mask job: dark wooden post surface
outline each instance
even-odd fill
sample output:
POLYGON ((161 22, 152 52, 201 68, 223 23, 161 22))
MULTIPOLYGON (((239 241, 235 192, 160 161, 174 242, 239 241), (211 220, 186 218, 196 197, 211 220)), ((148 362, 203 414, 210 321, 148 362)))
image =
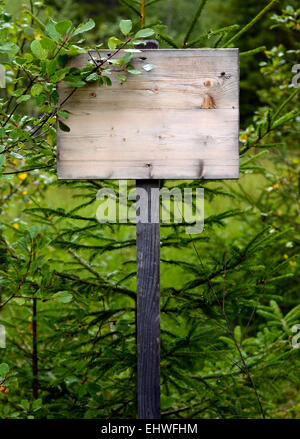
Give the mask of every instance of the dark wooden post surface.
MULTIPOLYGON (((136 187, 144 189, 148 196, 148 223, 137 223, 136 229, 137 235, 137 344, 138 361, 137 363, 138 379, 138 411, 139 419, 160 419, 160 220, 160 212, 159 195, 156 191, 156 197, 151 191, 151 189, 159 189, 159 180, 141 180, 136 182, 136 187), (151 219, 157 221, 151 223, 151 219)), ((149 40, 144 42, 147 43, 136 47, 140 49, 158 49, 158 42, 154 40, 149 40)))
POLYGON ((137 188, 142 188, 148 193, 148 223, 137 222, 137 329, 138 373, 138 413, 140 419, 160 419, 160 226, 159 222, 151 223, 151 211, 154 217, 159 220, 159 194, 156 192, 155 196, 151 195, 151 189, 155 188, 159 189, 159 180, 141 180, 136 183, 137 188))

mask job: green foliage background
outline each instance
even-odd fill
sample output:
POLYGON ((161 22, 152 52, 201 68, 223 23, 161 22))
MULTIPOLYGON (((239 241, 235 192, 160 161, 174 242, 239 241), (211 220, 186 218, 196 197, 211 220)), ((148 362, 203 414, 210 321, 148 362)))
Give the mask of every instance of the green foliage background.
MULTIPOLYGON (((161 318, 162 334, 161 373, 163 418, 300 418, 299 377, 299 349, 292 348, 293 326, 300 323, 299 263, 300 225, 299 95, 291 85, 293 65, 299 63, 300 12, 296 2, 219 1, 157 0, 146 8, 145 26, 154 30, 161 47, 181 47, 198 7, 204 6, 187 42, 194 47, 239 47, 241 52, 241 91, 240 180, 236 182, 215 181, 163 182, 166 186, 205 187, 205 231, 199 235, 186 235, 184 225, 162 227, 161 252, 161 318), (255 17, 260 18, 248 28, 243 28, 255 17), (260 11, 271 3, 272 7, 260 16, 260 11), (220 28, 235 26, 214 34, 220 28)), ((27 2, 27 9, 22 8, 23 2, 12 0, 0 8, 0 57, 6 68, 7 89, 1 90, 0 109, 1 164, 0 245, 0 323, 6 328, 6 349, 0 348, 0 418, 136 418, 135 300, 136 296, 135 226, 98 224, 95 216, 97 191, 103 187, 115 187, 117 182, 104 181, 58 182, 56 176, 56 116, 67 126, 67 117, 58 106, 55 87, 60 78, 79 88, 93 70, 81 72, 64 71, 64 56, 73 56, 113 37, 125 40, 118 27, 121 19, 132 18, 135 32, 140 28, 140 18, 132 10, 140 7, 139 1, 65 1, 27 2), (96 24, 93 29, 68 42, 64 31, 56 42, 43 27, 50 17, 59 22, 72 19, 75 27, 92 17, 96 24), (44 42, 45 57, 33 47, 42 50, 35 40, 44 42)), ((109 84, 103 77, 90 77, 104 87, 109 84)))

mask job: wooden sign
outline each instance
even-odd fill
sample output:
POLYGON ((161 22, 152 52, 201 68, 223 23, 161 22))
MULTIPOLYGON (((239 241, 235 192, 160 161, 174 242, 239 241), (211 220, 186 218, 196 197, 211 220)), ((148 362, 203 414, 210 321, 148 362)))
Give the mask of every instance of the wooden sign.
MULTIPOLYGON (((239 72, 238 49, 170 49, 153 50, 145 49, 135 54, 131 64, 143 73, 139 76, 126 73, 128 80, 123 83, 112 74, 112 87, 100 87, 96 84, 91 84, 77 90, 63 107, 71 112, 67 122, 71 132, 58 131, 58 178, 63 179, 237 179, 239 174, 238 144, 239 124, 239 72)), ((77 56, 72 62, 72 66, 83 68, 87 65, 89 58, 88 54, 77 56)), ((73 90, 62 82, 58 88, 61 101, 73 90)), ((121 51, 117 57, 123 57, 125 53, 121 51)), ((110 51, 102 51, 103 56, 110 51)), ((92 55, 97 59, 97 54, 92 55)))

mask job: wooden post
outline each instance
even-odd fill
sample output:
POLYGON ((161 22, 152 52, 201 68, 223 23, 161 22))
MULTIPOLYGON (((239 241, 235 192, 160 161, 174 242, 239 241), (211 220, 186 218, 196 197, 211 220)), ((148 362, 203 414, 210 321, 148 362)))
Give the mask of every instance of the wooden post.
POLYGON ((137 340, 138 362, 138 413, 140 419, 160 419, 160 223, 151 223, 151 212, 154 217, 159 219, 159 193, 153 193, 151 189, 159 189, 159 180, 142 180, 137 182, 137 187, 145 190, 148 195, 148 223, 137 222, 137 229, 137 340))
MULTIPOLYGON (((138 364, 137 368, 138 372, 138 411, 139 419, 160 419, 160 220, 160 210, 159 193, 154 190, 159 190, 159 180, 141 180, 136 182, 136 187, 144 189, 147 194, 148 200, 148 223, 137 222, 136 230, 137 234, 137 341, 138 364)), ((135 47, 143 49, 158 49, 158 42, 154 40, 148 40, 145 44, 135 47)))

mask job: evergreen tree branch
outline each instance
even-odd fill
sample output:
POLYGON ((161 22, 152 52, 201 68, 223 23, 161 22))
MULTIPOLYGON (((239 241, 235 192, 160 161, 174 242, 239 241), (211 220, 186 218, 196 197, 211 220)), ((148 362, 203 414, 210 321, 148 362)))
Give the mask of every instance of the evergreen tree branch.
POLYGON ((185 47, 189 39, 200 16, 207 1, 208 0, 200 0, 200 1, 195 14, 190 25, 186 34, 184 38, 183 45, 183 47, 185 47))
POLYGON ((296 88, 290 95, 279 107, 275 113, 272 119, 273 119, 273 122, 285 107, 296 95, 299 92, 300 88, 296 88))
MULTIPOLYGON (((225 302, 224 297, 221 303, 219 299, 211 282, 208 277, 207 281, 210 288, 221 310, 226 322, 228 332, 230 335, 235 345, 240 357, 244 370, 253 389, 260 409, 263 419, 266 418, 263 406, 255 384, 249 369, 244 358, 241 348, 239 344, 236 339, 234 332, 231 327, 227 314, 225 310, 225 302)), ((205 271, 204 265, 199 253, 193 241, 192 244, 202 268, 205 271)))
POLYGON ((237 39, 246 32, 254 26, 267 12, 274 7, 278 0, 273 0, 262 10, 245 26, 236 34, 231 38, 224 44, 224 48, 228 47, 229 46, 237 39))

